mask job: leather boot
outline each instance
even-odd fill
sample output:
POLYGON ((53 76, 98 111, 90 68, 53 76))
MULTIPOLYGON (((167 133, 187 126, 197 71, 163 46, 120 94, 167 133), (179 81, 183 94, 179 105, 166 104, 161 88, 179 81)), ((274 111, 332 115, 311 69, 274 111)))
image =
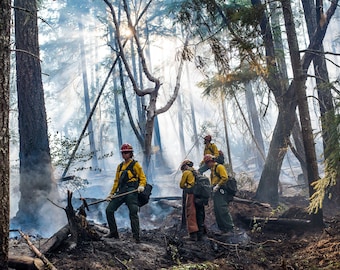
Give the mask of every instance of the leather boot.
POLYGON ((112 238, 119 239, 119 237, 118 232, 113 232, 115 233, 111 232, 109 233, 105 235, 104 234, 104 238, 112 238))
POLYGON ((192 233, 188 234, 190 235, 190 240, 193 241, 197 241, 197 232, 192 233))

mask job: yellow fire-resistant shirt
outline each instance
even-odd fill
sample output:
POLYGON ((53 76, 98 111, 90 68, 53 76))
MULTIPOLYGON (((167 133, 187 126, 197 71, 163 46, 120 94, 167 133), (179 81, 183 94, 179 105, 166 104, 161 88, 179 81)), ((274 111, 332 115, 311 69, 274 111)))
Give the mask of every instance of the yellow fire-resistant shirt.
POLYGON ((194 169, 195 168, 189 167, 189 169, 183 171, 182 176, 180 183, 180 187, 181 189, 190 188, 194 186, 195 182, 195 178, 192 172, 194 169))
POLYGON ((228 174, 226 168, 222 165, 215 162, 214 166, 211 169, 211 175, 210 177, 212 186, 219 184, 219 186, 223 185, 224 184, 228 181, 228 174))
POLYGON ((209 143, 205 145, 204 151, 204 155, 209 154, 214 155, 212 156, 217 157, 219 156, 219 152, 217 146, 213 143, 209 143))
MULTIPOLYGON (((143 170, 142 167, 138 161, 134 164, 134 165, 132 169, 127 172, 129 180, 127 181, 130 182, 139 181, 139 186, 146 186, 147 180, 143 170)), ((129 165, 133 160, 132 159, 124 163, 123 161, 123 165, 120 171, 120 164, 117 166, 115 179, 114 182, 110 195, 114 195, 117 190, 119 183, 119 179, 122 173, 129 165)))

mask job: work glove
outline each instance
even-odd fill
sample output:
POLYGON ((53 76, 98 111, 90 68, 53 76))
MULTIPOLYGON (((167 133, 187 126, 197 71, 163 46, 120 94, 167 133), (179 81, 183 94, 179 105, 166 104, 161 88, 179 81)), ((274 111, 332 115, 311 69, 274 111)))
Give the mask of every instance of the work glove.
POLYGON ((144 186, 138 186, 137 190, 139 194, 140 193, 143 192, 145 188, 144 186))
POLYGON ((218 191, 220 187, 219 184, 215 185, 213 188, 213 192, 214 192, 218 191))
POLYGON ((106 201, 111 201, 114 195, 112 194, 110 194, 106 199, 106 201))

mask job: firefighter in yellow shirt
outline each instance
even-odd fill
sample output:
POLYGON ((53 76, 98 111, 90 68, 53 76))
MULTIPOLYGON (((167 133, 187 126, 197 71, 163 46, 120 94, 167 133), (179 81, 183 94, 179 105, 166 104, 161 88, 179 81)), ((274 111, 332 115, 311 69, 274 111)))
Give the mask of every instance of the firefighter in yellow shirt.
POLYGON ((107 200, 109 203, 106 209, 106 215, 110 231, 111 232, 104 237, 109 238, 119 238, 118 231, 114 215, 115 211, 124 203, 128 206, 132 233, 135 240, 138 244, 140 241, 140 228, 138 212, 139 209, 138 204, 138 193, 143 192, 145 188, 147 180, 141 165, 133 159, 133 148, 130 144, 126 143, 121 146, 121 153, 124 160, 122 163, 117 166, 116 174, 113 186, 107 200), (125 194, 127 195, 115 198, 114 195, 125 194))
MULTIPOLYGON (((205 146, 204 150, 203 157, 208 154, 209 154, 215 157, 216 159, 219 155, 219 151, 217 147, 214 143, 211 142, 212 138, 212 136, 210 135, 206 135, 204 138, 204 142, 205 146)), ((205 164, 204 160, 202 160, 200 164, 200 168, 197 170, 202 174, 210 168, 205 164)))
POLYGON ((216 162, 214 156, 208 154, 204 156, 204 161, 205 163, 211 171, 210 180, 213 187, 213 204, 216 222, 218 227, 222 233, 234 232, 234 225, 233 220, 228 208, 229 204, 227 199, 226 201, 226 196, 225 191, 222 187, 228 180, 228 174, 226 168, 222 165, 216 162))
POLYGON ((181 167, 182 175, 180 183, 180 188, 183 189, 183 208, 182 210, 184 214, 186 221, 187 229, 189 233, 190 240, 197 241, 201 241, 205 232, 205 224, 204 226, 205 218, 205 212, 204 205, 201 201, 196 199, 194 193, 193 195, 192 189, 195 184, 195 177, 194 173, 193 162, 187 159, 181 163, 181 167))

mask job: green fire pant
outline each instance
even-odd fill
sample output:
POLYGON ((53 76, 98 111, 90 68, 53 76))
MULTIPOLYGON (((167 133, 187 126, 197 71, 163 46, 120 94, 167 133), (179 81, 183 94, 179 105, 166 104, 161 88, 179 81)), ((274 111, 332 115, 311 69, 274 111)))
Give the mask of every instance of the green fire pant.
POLYGON ((234 226, 233 221, 228 209, 228 203, 225 198, 225 194, 223 194, 220 192, 222 189, 217 190, 219 191, 214 192, 213 197, 214 206, 214 210, 216 221, 218 227, 221 231, 226 232, 233 230, 234 226))
MULTIPOLYGON (((115 211, 124 203, 126 204, 129 210, 129 214, 131 226, 132 233, 134 238, 138 240, 139 240, 139 235, 140 227, 138 213, 139 208, 138 205, 138 193, 134 192, 121 197, 115 198, 111 200, 106 209, 106 215, 110 231, 110 233, 115 234, 113 235, 118 235, 118 232, 116 223, 114 215, 115 211)), ((124 192, 126 192, 131 191, 135 189, 135 187, 130 187, 124 190, 124 192)))

